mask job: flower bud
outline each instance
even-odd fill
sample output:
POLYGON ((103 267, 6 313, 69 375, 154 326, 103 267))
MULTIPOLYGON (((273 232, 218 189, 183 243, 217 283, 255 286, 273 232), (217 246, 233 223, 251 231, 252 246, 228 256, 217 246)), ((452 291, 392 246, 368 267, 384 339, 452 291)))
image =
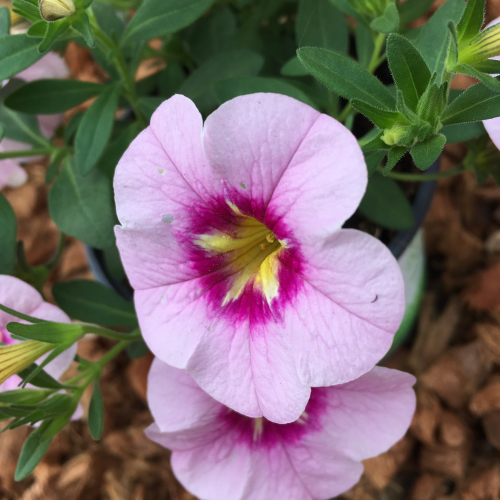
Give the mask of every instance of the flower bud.
POLYGON ((500 24, 496 24, 481 32, 474 38, 470 44, 462 48, 460 48, 458 58, 459 63, 473 65, 478 62, 500 55, 500 24))
POLYGON ((39 0, 39 5, 41 16, 47 21, 56 21, 62 19, 71 15, 75 12, 75 6, 72 0, 39 0))
POLYGON ((400 140, 404 137, 408 129, 408 125, 405 125, 400 123, 396 123, 389 129, 385 129, 383 134, 381 137, 382 141, 389 146, 393 146, 398 144, 400 140))
POLYGON ((11 376, 26 368, 43 355, 58 346, 57 345, 36 341, 28 341, 6 346, 0 347, 0 385, 11 376))

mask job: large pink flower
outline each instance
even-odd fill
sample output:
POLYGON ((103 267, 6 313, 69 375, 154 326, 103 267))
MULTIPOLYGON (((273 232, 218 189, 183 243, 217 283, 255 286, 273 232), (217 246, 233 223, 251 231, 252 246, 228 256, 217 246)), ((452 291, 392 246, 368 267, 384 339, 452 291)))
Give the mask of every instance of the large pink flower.
MULTIPOLYGON (((67 67, 63 59, 55 53, 50 52, 34 64, 14 77, 28 82, 40 79, 55 78, 64 78, 68 76, 69 72, 67 67)), ((6 186, 13 187, 17 187, 23 184, 27 180, 27 175, 25 171, 19 164, 27 161, 32 161, 38 158, 32 156, 13 159, 8 159, 0 160, 0 189, 6 186)), ((54 115, 42 115, 38 116, 38 120, 41 131, 45 137, 50 138, 55 132, 64 119, 62 114, 54 115)), ((0 152, 29 149, 33 146, 6 138, 0 142, 0 152)))
POLYGON ((239 414, 222 405, 202 391, 185 371, 172 368, 155 358, 149 375, 148 400, 155 422, 146 431, 148 437, 173 451, 172 464, 174 472, 183 485, 194 494, 206 500, 263 500, 272 499, 301 500, 326 499, 342 493, 357 482, 363 470, 361 460, 377 455, 385 451, 402 437, 408 428, 415 409, 414 377, 403 372, 377 367, 353 382, 326 388, 314 388, 305 411, 296 422, 283 425, 273 423, 261 418, 252 419, 239 414))
POLYGON ((312 386, 326 386, 347 382, 370 370, 388 350, 404 312, 403 281, 396 261, 381 242, 361 231, 340 229, 345 220, 356 210, 367 185, 367 169, 356 139, 342 124, 287 96, 272 94, 243 95, 224 104, 204 122, 192 101, 178 94, 162 104, 151 118, 151 125, 136 138, 118 164, 114 182, 117 210, 121 226, 116 228, 117 243, 129 279, 135 290, 135 303, 143 336, 154 354, 174 367, 186 368, 205 391, 218 400, 242 414, 284 423, 296 420, 304 410, 312 386))
MULTIPOLYGON (((4 275, 0 275, 0 304, 4 305, 21 313, 34 317, 47 320, 65 323, 70 323, 70 318, 61 310, 57 307, 44 301, 41 295, 31 286, 15 277, 4 275)), ((76 353, 77 345, 75 344, 45 366, 44 370, 54 378, 57 379, 67 370, 73 360, 76 353)), ((19 319, 0 310, 0 341, 6 344, 18 342, 11 338, 5 326, 10 322, 20 321, 19 319)), ((15 390, 22 379, 17 375, 13 375, 0 385, 0 391, 11 390, 15 390)))

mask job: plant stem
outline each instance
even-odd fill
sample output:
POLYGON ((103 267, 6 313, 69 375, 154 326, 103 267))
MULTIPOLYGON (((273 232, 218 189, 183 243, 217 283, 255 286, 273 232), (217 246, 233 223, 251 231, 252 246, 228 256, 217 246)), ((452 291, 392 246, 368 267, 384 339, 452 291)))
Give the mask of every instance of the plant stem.
MULTIPOLYGON (((439 172, 432 174, 414 174, 395 172, 390 172, 385 176, 395 180, 404 181, 417 182, 434 181, 459 175, 464 172, 463 164, 460 164, 448 170, 439 172)), ((383 168, 378 167, 377 171, 383 174, 383 168)))
POLYGON ((51 154, 51 150, 47 148, 32 148, 34 149, 20 150, 0 152, 0 160, 12 158, 18 158, 23 157, 43 155, 47 155, 51 154))
MULTIPOLYGON (((107 50, 112 54, 111 60, 114 64, 124 83, 125 89, 124 94, 130 104, 140 126, 142 130, 147 127, 147 123, 138 105, 138 99, 136 94, 134 76, 130 75, 119 46, 106 35, 99 26, 91 9, 88 9, 92 28, 92 30, 97 39, 106 50, 101 51, 105 58, 108 56, 107 50)), ((100 47, 98 43, 96 47, 100 47)))
POLYGON ((373 73, 381 63, 385 60, 385 56, 380 56, 380 53, 384 45, 386 39, 386 35, 380 32, 375 38, 374 42, 375 42, 374 48, 371 60, 367 68, 369 72, 373 74, 373 73))

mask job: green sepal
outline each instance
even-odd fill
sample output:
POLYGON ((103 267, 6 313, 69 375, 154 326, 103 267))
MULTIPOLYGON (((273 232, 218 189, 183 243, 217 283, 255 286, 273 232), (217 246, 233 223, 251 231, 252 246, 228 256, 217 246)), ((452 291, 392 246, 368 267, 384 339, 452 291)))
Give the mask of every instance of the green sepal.
POLYGON ((35 23, 30 26, 26 33, 27 36, 33 38, 44 38, 46 33, 46 21, 41 20, 35 23))
POLYGON ((354 108, 365 116, 374 123, 374 125, 380 129, 385 129, 390 128, 397 122, 406 121, 403 115, 396 111, 389 111, 376 107, 359 100, 355 99, 350 102, 354 108))
POLYGON ((24 0, 14 0, 12 3, 13 11, 26 19, 32 23, 36 23, 40 21, 44 21, 45 22, 41 16, 37 0, 36 2, 32 2, 24 0))
POLYGON ((390 149, 390 148, 381 138, 384 132, 380 131, 375 137, 368 142, 364 144, 361 146, 364 153, 368 153, 369 152, 378 150, 382 150, 386 151, 390 149))
POLYGON ((46 30, 45 35, 43 40, 38 47, 38 51, 40 54, 44 54, 48 52, 57 41, 69 28, 69 22, 66 18, 58 21, 46 23, 46 30))
POLYGON ((400 23, 400 19, 398 10, 395 3, 389 3, 386 8, 383 14, 375 19, 370 23, 370 27, 374 30, 381 33, 388 34, 393 32, 398 31, 400 23))
POLYGON ((420 170, 425 170, 431 166, 441 153, 446 143, 446 137, 442 134, 437 134, 422 142, 417 143, 411 150, 411 154, 415 164, 420 170))
POLYGON ((494 74, 500 74, 500 61, 492 59, 487 59, 473 64, 475 69, 483 73, 494 74))
POLYGON ((496 93, 500 92, 500 81, 496 78, 488 74, 482 72, 467 64, 460 64, 454 67, 454 72, 468 75, 480 80, 483 84, 491 90, 496 93))
POLYGON ((89 17, 86 12, 80 12, 75 15, 71 16, 71 25, 75 31, 81 34, 86 43, 89 48, 95 48, 95 41, 91 26, 89 17))
POLYGON ((464 11, 457 27, 457 35, 459 46, 461 47, 467 44, 477 36, 484 22, 485 4, 485 0, 468 0, 464 11))
POLYGON ((50 322, 28 325, 17 322, 11 322, 7 324, 7 330, 18 338, 25 339, 36 340, 40 342, 59 344, 66 343, 74 343, 84 336, 84 330, 82 325, 75 325, 63 323, 50 322))

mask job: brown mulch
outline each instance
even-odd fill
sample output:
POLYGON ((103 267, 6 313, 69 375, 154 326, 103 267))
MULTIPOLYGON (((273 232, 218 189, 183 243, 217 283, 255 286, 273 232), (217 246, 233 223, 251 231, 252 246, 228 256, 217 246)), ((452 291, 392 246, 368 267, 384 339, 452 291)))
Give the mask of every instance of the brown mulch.
MULTIPOLYGON (((346 500, 500 500, 500 191, 491 181, 479 187, 471 173, 463 176, 440 181, 425 227, 429 269, 427 289, 413 342, 385 362, 386 366, 409 371, 417 376, 417 410, 408 434, 387 452, 365 462, 365 473, 358 485, 341 497, 346 500)), ((55 438, 46 456, 31 476, 17 484, 13 479, 17 458, 29 429, 22 428, 0 435, 0 500, 197 500, 179 485, 171 472, 168 451, 149 441, 142 432, 151 421, 145 400, 145 386, 150 357, 130 361, 124 353, 106 368, 100 385, 105 404, 105 427, 102 439, 96 443, 91 437, 84 419, 72 423, 55 438)), ((21 187, 3 192, 15 209, 19 223, 18 238, 24 240, 29 262, 34 265, 48 261, 57 246, 58 232, 47 211, 47 189, 44 179, 47 163, 40 162, 28 166, 29 182, 21 187)), ((51 283, 73 279, 91 279, 83 244, 68 236, 60 265, 54 270, 43 292, 51 300, 51 283)), ((102 81, 107 78, 95 65, 85 50, 71 44, 66 55, 73 77, 90 81, 102 81)), ((98 359, 112 344, 90 338, 79 343, 79 354, 88 359, 98 359)), ((462 159, 464 147, 453 145, 446 148, 442 168, 449 168, 462 159)), ((488 21, 500 15, 500 0, 489 0, 488 21)), ((458 87, 470 86, 471 80, 464 78, 453 83, 458 87)), ((90 394, 84 394, 83 407, 88 408, 90 394)))

